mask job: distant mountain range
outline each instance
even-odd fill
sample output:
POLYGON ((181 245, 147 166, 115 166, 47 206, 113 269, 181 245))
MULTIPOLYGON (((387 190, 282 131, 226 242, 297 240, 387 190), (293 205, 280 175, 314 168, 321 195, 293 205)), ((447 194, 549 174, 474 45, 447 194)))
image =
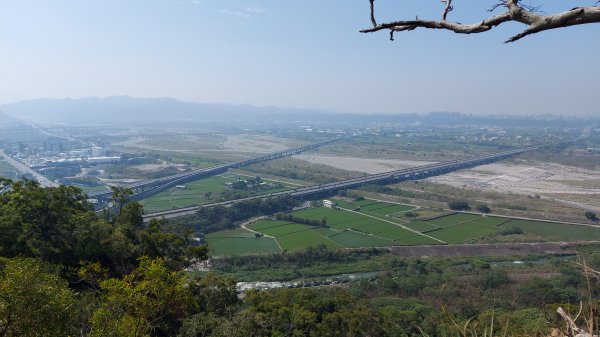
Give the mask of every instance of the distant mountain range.
POLYGON ((38 99, 0 105, 0 110, 6 114, 0 114, 0 126, 18 122, 15 118, 41 124, 84 125, 98 125, 201 126, 207 124, 240 124, 249 123, 262 124, 285 123, 304 123, 308 125, 321 123, 327 125, 361 125, 377 123, 399 123, 403 124, 418 123, 431 125, 482 124, 508 126, 523 126, 525 120, 534 121, 536 126, 580 126, 585 123, 583 119, 548 116, 526 117, 504 116, 475 116, 452 112, 434 112, 426 114, 375 114, 367 115, 334 113, 323 111, 289 108, 271 107, 259 107, 248 105, 211 104, 186 102, 170 98, 134 98, 126 96, 115 96, 103 98, 93 97, 78 99, 38 99))
POLYGON ((0 110, 16 118, 46 124, 111 124, 124 124, 128 125, 145 124, 180 123, 184 122, 199 123, 205 122, 209 123, 235 121, 255 120, 285 113, 302 114, 310 114, 309 111, 275 108, 262 108, 246 105, 209 104, 185 102, 170 98, 135 98, 124 96, 114 96, 103 98, 93 97, 78 99, 41 99, 24 101, 10 104, 0 105, 0 110))

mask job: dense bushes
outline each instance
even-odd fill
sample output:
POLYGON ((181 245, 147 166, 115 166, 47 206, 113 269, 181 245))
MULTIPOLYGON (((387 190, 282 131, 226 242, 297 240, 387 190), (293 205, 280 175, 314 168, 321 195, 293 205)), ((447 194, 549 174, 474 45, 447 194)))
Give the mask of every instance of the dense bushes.
POLYGON ((218 271, 223 272, 231 272, 239 270, 249 271, 267 268, 279 268, 284 269, 299 268, 316 265, 320 263, 331 264, 356 262, 385 254, 385 251, 377 249, 345 250, 339 250, 327 249, 325 246, 321 245, 316 247, 310 247, 301 251, 273 254, 234 256, 218 259, 213 261, 213 268, 218 271))
POLYGON ((255 216, 271 214, 290 210, 299 203, 294 198, 287 196, 283 196, 265 199, 257 199, 236 203, 228 207, 218 206, 207 208, 201 208, 192 216, 182 218, 180 221, 200 232, 207 233, 235 227, 238 222, 255 216))
POLYGON ((13 259, 3 259, 0 263, 0 334, 7 337, 34 336, 66 336, 70 334, 74 335, 78 334, 77 323, 77 312, 74 306, 76 302, 76 293, 68 288, 67 282, 38 260, 23 258, 15 258, 13 259))
POLYGON ((322 227, 326 226, 326 220, 327 219, 323 218, 320 220, 303 218, 295 216, 291 214, 279 213, 278 212, 275 216, 277 220, 280 220, 287 221, 301 224, 305 224, 311 226, 315 226, 322 227))
MULTIPOLYGON (((383 249, 345 250, 330 250, 322 246, 291 253, 233 257, 215 260, 212 267, 217 273, 265 271, 265 275, 273 278, 273 270, 296 271, 301 268, 321 268, 330 275, 336 266, 378 263, 382 261, 379 275, 371 274, 347 287, 248 291, 244 299, 238 299, 235 280, 215 274, 204 273, 197 278, 182 269, 192 257, 205 258, 204 246, 194 246, 190 231, 170 225, 166 220, 154 220, 147 224, 143 224, 141 206, 136 203, 126 203, 110 221, 98 219, 88 206, 79 190, 67 187, 43 188, 32 182, 13 183, 2 181, 11 188, 0 195, 0 253, 5 257, 0 257, 0 334, 4 336, 143 336, 147 337, 244 336, 270 337, 275 336, 430 336, 457 335, 456 326, 448 318, 461 322, 470 321, 469 334, 481 335, 493 320, 495 332, 508 326, 507 335, 546 335, 548 327, 539 308, 587 300, 586 287, 592 289, 592 299, 598 296, 597 279, 583 279, 572 263, 554 260, 552 270, 558 271, 552 279, 534 278, 516 282, 503 269, 473 260, 408 259, 395 256, 383 249)), ((278 198, 269 200, 258 200, 200 212, 195 216, 206 224, 213 220, 229 223, 260 214, 267 214, 294 207, 293 199, 278 198)), ((599 255, 590 254, 589 263, 594 269, 600 261, 599 255)), ((546 269, 526 269, 534 274, 546 269)))
POLYGON ((520 235, 524 234, 524 232, 521 228, 514 226, 512 227, 506 228, 499 232, 501 233, 498 234, 503 235, 520 235))
POLYGON ((584 213, 586 214, 584 214, 586 218, 592 221, 596 221, 598 220, 597 216, 594 212, 588 211, 586 212, 584 213))
POLYGON ((4 182, 10 186, 10 190, 0 195, 0 256, 9 257, 21 256, 38 258, 46 262, 71 268, 79 265, 81 260, 100 262, 113 272, 121 274, 132 270, 137 264, 137 259, 142 256, 166 257, 172 265, 181 267, 191 258, 205 255, 207 250, 195 248, 192 231, 177 227, 164 220, 152 220, 147 226, 143 226, 142 209, 138 203, 133 202, 120 209, 111 221, 98 218, 79 188, 62 186, 54 188, 43 188, 30 180, 20 182, 4 182))
POLYGON ((491 209, 486 205, 484 204, 480 204, 479 206, 478 204, 476 208, 479 212, 484 213, 491 213, 491 209))
POLYGON ((467 211, 471 209, 470 205, 467 202, 463 201, 450 201, 452 202, 448 202, 448 205, 451 210, 462 211, 467 211))

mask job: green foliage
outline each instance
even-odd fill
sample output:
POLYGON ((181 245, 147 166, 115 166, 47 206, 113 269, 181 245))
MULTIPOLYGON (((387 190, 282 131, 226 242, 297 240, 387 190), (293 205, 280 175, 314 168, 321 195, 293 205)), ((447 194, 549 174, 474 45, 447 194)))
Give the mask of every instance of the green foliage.
POLYGON ((123 206, 126 204, 130 196, 134 194, 133 190, 127 188, 116 186, 111 186, 110 188, 112 192, 111 196, 116 207, 116 213, 114 222, 118 223, 120 218, 123 206))
POLYGON ((594 212, 588 211, 586 212, 584 213, 586 214, 584 214, 586 218, 592 221, 596 221, 598 220, 597 216, 594 212))
POLYGON ((384 318, 380 312, 342 289, 321 290, 303 289, 282 289, 266 292, 247 292, 245 303, 248 307, 242 312, 251 317, 252 334, 247 334, 254 336, 366 336, 390 336, 385 329, 384 318))
POLYGON ((480 277, 479 281, 483 289, 493 289, 510 283, 510 280, 505 270, 499 269, 492 269, 494 270, 489 270, 483 273, 480 277))
POLYGON ((524 234, 524 232, 521 228, 514 226, 513 227, 509 227, 502 230, 499 234, 502 235, 520 235, 524 234))
POLYGON ((516 227, 520 228, 525 232, 543 237, 549 240, 564 241, 585 241, 600 240, 600 231, 597 227, 591 226, 575 226, 567 224, 542 221, 536 221, 513 219, 498 226, 501 228, 516 227))
POLYGON ((465 201, 452 201, 448 202, 449 209, 460 211, 467 211, 471 209, 471 208, 467 202, 465 201))
POLYGON ((231 187, 235 189, 238 189, 243 190, 247 188, 247 183, 243 180, 236 180, 236 181, 232 183, 231 187))
POLYGON ((386 255, 386 251, 378 249, 346 250, 329 249, 323 245, 315 247, 310 247, 300 251, 286 253, 240 256, 233 256, 216 260, 213 261, 213 268, 221 272, 232 273, 242 271, 256 271, 268 268, 287 270, 294 268, 300 268, 309 267, 322 264, 331 266, 344 263, 352 264, 356 264, 364 260, 368 260, 372 258, 386 255))
MULTIPOLYGON (((593 299, 598 296, 597 279, 583 279, 576 266, 555 259, 533 272, 549 272, 554 277, 511 282, 506 272, 483 259, 438 260, 404 259, 381 249, 331 250, 321 246, 297 252, 214 259, 213 267, 216 273, 193 279, 182 270, 192 258, 206 258, 206 247, 194 245, 193 231, 176 226, 163 219, 142 224, 142 207, 136 202, 124 203, 113 224, 95 217, 78 188, 43 188, 32 182, 1 182, 12 187, 0 195, 0 254, 11 258, 0 259, 0 336, 201 336, 405 336, 424 335, 435 336, 452 335, 454 331, 449 316, 462 324, 472 317, 472 332, 481 335, 494 316, 494 331, 500 331, 508 324, 508 335, 546 334, 547 325, 539 311, 529 308, 587 300, 585 289, 590 281, 593 299), (369 273, 346 288, 288 289, 247 293, 243 301, 238 298, 235 280, 218 274, 239 275, 256 280, 295 279, 375 270, 382 273, 369 273), (68 288, 67 278, 77 293, 68 288), (39 259, 14 257, 20 255, 39 259), (443 315, 438 308, 444 304, 443 315)), ((299 228, 301 233, 319 233, 325 238, 344 239, 351 243, 371 233, 388 238, 391 243, 406 242, 401 231, 393 234, 375 219, 332 209, 312 209, 293 213, 297 217, 321 223, 325 217, 332 228, 308 228, 304 225, 273 221, 255 224, 258 230, 271 230, 291 239, 299 228), (349 227, 361 229, 344 236, 336 229, 349 227)), ((512 220, 506 227, 500 218, 457 214, 428 221, 434 236, 454 231, 463 240, 488 229, 511 231, 510 225, 517 225, 535 233, 544 231, 571 237, 595 237, 592 227, 512 220)), ((253 202, 199 214, 197 218, 203 229, 210 228, 209 222, 234 223, 248 217, 291 208, 295 202, 285 199, 273 199, 263 202, 253 202)), ((385 214, 393 207, 362 200, 359 204, 370 212, 385 214)), ((263 241, 250 231, 231 231, 245 240, 263 241)), ((588 250, 590 265, 597 269, 599 259, 595 246, 588 250)), ((505 268, 526 268, 520 265, 505 268)))
MULTIPOLYGON (((226 326, 231 326, 230 322, 225 317, 217 315, 213 313, 206 313, 202 312, 191 316, 183 320, 181 329, 179 331, 178 337, 196 337, 203 336, 201 337, 215 336, 218 334, 217 329, 224 330, 226 326)), ((231 334, 228 336, 235 336, 235 334, 231 334)), ((245 334, 239 337, 246 337, 245 334)), ((247 328, 243 329, 247 331, 247 328)))
POLYGON ((143 223, 143 212, 144 214, 143 207, 137 202, 132 202, 125 205, 120 212, 117 224, 122 225, 130 226, 130 230, 134 230, 142 228, 143 223))
POLYGON ((232 312, 240 302, 237 292, 235 279, 227 277, 220 277, 213 273, 210 273, 202 277, 193 280, 191 287, 191 291, 200 311, 216 314, 221 316, 232 312))
POLYGON ((239 228, 232 230, 225 230, 211 233, 206 235, 205 238, 208 244, 210 254, 214 256, 221 256, 240 255, 258 253, 279 252, 280 250, 275 239, 263 236, 257 238, 255 233, 239 228))
POLYGON ((407 217, 411 218, 418 217, 419 215, 419 213, 412 211, 406 211, 405 213, 404 211, 404 216, 407 217))
POLYGON ((534 279, 521 286, 519 289, 519 299, 522 305, 530 307, 539 307, 550 303, 573 302, 578 299, 577 292, 574 288, 568 287, 562 287, 559 285, 540 278, 534 278, 534 279))
POLYGON ((483 204, 479 204, 481 205, 477 205, 476 208, 479 212, 488 214, 492 212, 490 208, 487 205, 483 204))
MULTIPOLYGON (((62 186, 54 188, 43 188, 31 180, 21 182, 7 182, 12 189, 0 195, 0 256, 10 257, 19 256, 36 257, 51 263, 68 267, 77 267, 80 261, 100 262, 116 273, 127 273, 137 265, 137 259, 144 255, 167 258, 173 267, 180 267, 190 258, 204 258, 206 254, 206 247, 196 247, 192 238, 193 232, 171 225, 165 220, 152 220, 147 228, 143 226, 141 207, 136 201, 125 205, 120 212, 115 224, 109 223, 99 219, 87 203, 85 197, 78 188, 62 186)), ((115 190, 116 196, 121 201, 126 200, 127 191, 115 190)))
POLYGON ((192 226, 197 230, 206 233, 213 232, 224 229, 234 229, 235 223, 259 215, 267 215, 290 210, 298 204, 296 200, 288 196, 251 200, 234 204, 229 207, 218 206, 207 208, 201 208, 192 216, 184 218, 182 221, 192 226))
POLYGON ((159 258, 155 259, 142 258, 138 268, 121 279, 111 278, 101 282, 102 296, 102 301, 99 308, 95 311, 91 320, 91 337, 116 337, 125 336, 130 337, 173 335, 179 330, 179 320, 193 308, 192 293, 189 285, 189 279, 183 271, 171 271, 163 259, 159 258))
POLYGON ((287 221, 312 226, 322 227, 326 226, 326 221, 327 221, 325 217, 323 217, 319 220, 315 219, 309 219, 296 216, 293 215, 293 214, 280 213, 276 214, 276 219, 279 220, 287 221))
POLYGON ((75 294, 67 287, 67 282, 54 273, 47 272, 40 261, 26 258, 3 259, 0 268, 0 336, 10 337, 45 336, 51 337, 62 336, 72 336, 76 331, 76 323, 75 294))
POLYGON ((98 222, 81 192, 78 188, 63 186, 52 188, 43 188, 34 181, 9 182, 11 190, 0 195, 0 256, 12 257, 20 255, 40 258, 55 263, 74 265, 82 258, 86 259, 93 258, 94 253, 98 252, 98 242, 92 238, 101 235, 106 229, 104 225, 98 222))

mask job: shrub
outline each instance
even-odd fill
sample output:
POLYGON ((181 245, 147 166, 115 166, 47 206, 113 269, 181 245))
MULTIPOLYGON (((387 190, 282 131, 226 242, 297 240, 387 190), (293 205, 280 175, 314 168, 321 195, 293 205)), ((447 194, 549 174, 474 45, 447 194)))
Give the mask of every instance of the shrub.
POLYGON ((481 212, 482 213, 491 213, 491 209, 488 206, 484 204, 481 204, 477 206, 477 210, 481 212))
POLYGON ((404 211, 404 216, 407 217, 417 217, 420 215, 416 212, 410 211, 406 211, 405 213, 404 211))
POLYGON ((464 211, 470 210, 471 208, 467 202, 463 201, 452 201, 448 203, 449 208, 453 210, 464 211))
POLYGON ((598 220, 597 216, 594 212, 588 211, 586 212, 585 213, 585 217, 590 220, 592 221, 596 221, 598 220))
POLYGON ((501 235, 519 235, 524 234, 524 232, 521 228, 517 227, 510 227, 505 229, 500 232, 501 235))

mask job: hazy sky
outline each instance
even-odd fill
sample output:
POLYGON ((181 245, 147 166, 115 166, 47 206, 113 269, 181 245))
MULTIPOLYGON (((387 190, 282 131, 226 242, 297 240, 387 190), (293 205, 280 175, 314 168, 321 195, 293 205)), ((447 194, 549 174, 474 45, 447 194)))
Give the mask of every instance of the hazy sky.
MULTIPOLYGON (((600 24, 551 31, 532 36, 512 44, 503 44, 504 39, 524 28, 518 24, 503 25, 487 33, 469 36, 440 31, 424 30, 397 34, 396 41, 390 42, 386 33, 366 35, 357 31, 370 25, 367 0, 0 0, 0 104, 26 99, 122 95, 141 97, 173 97, 187 101, 282 106, 365 113, 383 112, 390 113, 444 111, 459 111, 477 114, 505 113, 518 114, 600 114, 597 101, 600 79, 600 24)), ((376 0, 380 19, 440 18, 442 6, 439 0, 376 0)), ((448 18, 465 22, 481 20, 492 1, 455 1, 455 10, 448 18)), ((594 2, 546 1, 542 9, 548 12, 594 2), (563 8, 556 8, 556 3, 563 3, 563 8)))

